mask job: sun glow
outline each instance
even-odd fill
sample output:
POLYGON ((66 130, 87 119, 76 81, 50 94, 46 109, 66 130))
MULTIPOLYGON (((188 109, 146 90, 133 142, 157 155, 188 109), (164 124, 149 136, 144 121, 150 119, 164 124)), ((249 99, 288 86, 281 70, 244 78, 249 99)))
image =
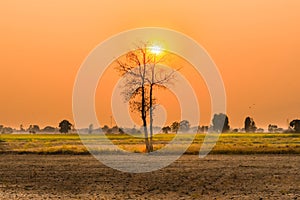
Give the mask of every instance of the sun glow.
POLYGON ((162 52, 162 48, 159 46, 155 45, 151 47, 150 46, 150 50, 153 54, 157 55, 161 53, 162 52))

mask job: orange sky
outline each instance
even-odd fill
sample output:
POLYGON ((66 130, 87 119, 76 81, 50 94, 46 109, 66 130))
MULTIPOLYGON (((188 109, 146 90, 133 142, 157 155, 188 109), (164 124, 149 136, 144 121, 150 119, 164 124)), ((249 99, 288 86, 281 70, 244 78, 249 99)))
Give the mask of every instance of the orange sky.
POLYGON ((265 127, 270 123, 276 124, 286 127, 286 119, 300 118, 300 94, 299 89, 300 81, 298 77, 300 73, 300 1, 296 0, 255 0, 201 1, 197 0, 183 1, 164 0, 140 1, 135 0, 125 1, 112 0, 108 1, 47 1, 29 0, 25 1, 3 0, 0 7, 0 65, 1 69, 0 88, 1 92, 0 105, 0 124, 17 127, 21 124, 27 126, 31 124, 50 125, 57 126, 60 120, 66 118, 72 120, 72 91, 77 72, 81 64, 90 51, 98 44, 109 37, 122 31, 135 28, 149 26, 165 27, 179 31, 193 38, 207 50, 217 65, 223 77, 227 94, 228 105, 227 105, 230 124, 235 127, 242 127, 244 119, 247 115, 251 115, 259 126, 265 127), (252 103, 256 106, 249 108, 252 103))

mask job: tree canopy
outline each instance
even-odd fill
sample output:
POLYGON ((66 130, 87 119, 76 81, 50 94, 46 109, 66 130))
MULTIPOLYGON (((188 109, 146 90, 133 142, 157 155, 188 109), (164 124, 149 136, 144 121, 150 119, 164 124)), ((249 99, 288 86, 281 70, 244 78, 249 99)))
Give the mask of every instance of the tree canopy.
POLYGON ((292 121, 291 120, 290 124, 289 124, 293 131, 297 133, 300 133, 300 120, 298 119, 296 119, 292 121))
POLYGON ((254 118, 250 118, 249 116, 247 117, 246 118, 244 124, 245 131, 248 132, 254 132, 258 129, 257 128, 253 119, 254 118))
POLYGON ((62 133, 67 133, 71 130, 72 126, 72 124, 67 120, 62 120, 59 124, 59 129, 60 127, 59 132, 62 133))
POLYGON ((212 121, 213 126, 213 130, 217 132, 228 132, 230 129, 228 116, 226 114, 220 113, 219 114, 215 114, 212 121))

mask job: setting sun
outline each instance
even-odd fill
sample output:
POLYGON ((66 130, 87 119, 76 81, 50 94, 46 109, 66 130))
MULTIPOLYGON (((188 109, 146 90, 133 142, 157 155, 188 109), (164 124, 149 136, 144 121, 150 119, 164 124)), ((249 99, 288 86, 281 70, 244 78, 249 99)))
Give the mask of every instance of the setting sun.
POLYGON ((160 54, 162 52, 162 48, 160 46, 156 45, 155 45, 151 47, 150 46, 151 53, 155 54, 156 55, 160 54))

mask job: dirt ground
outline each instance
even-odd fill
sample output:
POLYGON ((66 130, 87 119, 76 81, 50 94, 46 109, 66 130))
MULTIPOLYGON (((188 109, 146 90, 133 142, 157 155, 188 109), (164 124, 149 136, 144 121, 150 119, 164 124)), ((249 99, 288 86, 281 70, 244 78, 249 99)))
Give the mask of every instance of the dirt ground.
POLYGON ((202 160, 194 155, 185 155, 168 167, 154 172, 141 174, 132 174, 120 172, 107 167, 91 156, 87 155, 17 155, 1 154, 0 159, 0 199, 300 199, 300 156, 294 155, 211 155, 202 160))

